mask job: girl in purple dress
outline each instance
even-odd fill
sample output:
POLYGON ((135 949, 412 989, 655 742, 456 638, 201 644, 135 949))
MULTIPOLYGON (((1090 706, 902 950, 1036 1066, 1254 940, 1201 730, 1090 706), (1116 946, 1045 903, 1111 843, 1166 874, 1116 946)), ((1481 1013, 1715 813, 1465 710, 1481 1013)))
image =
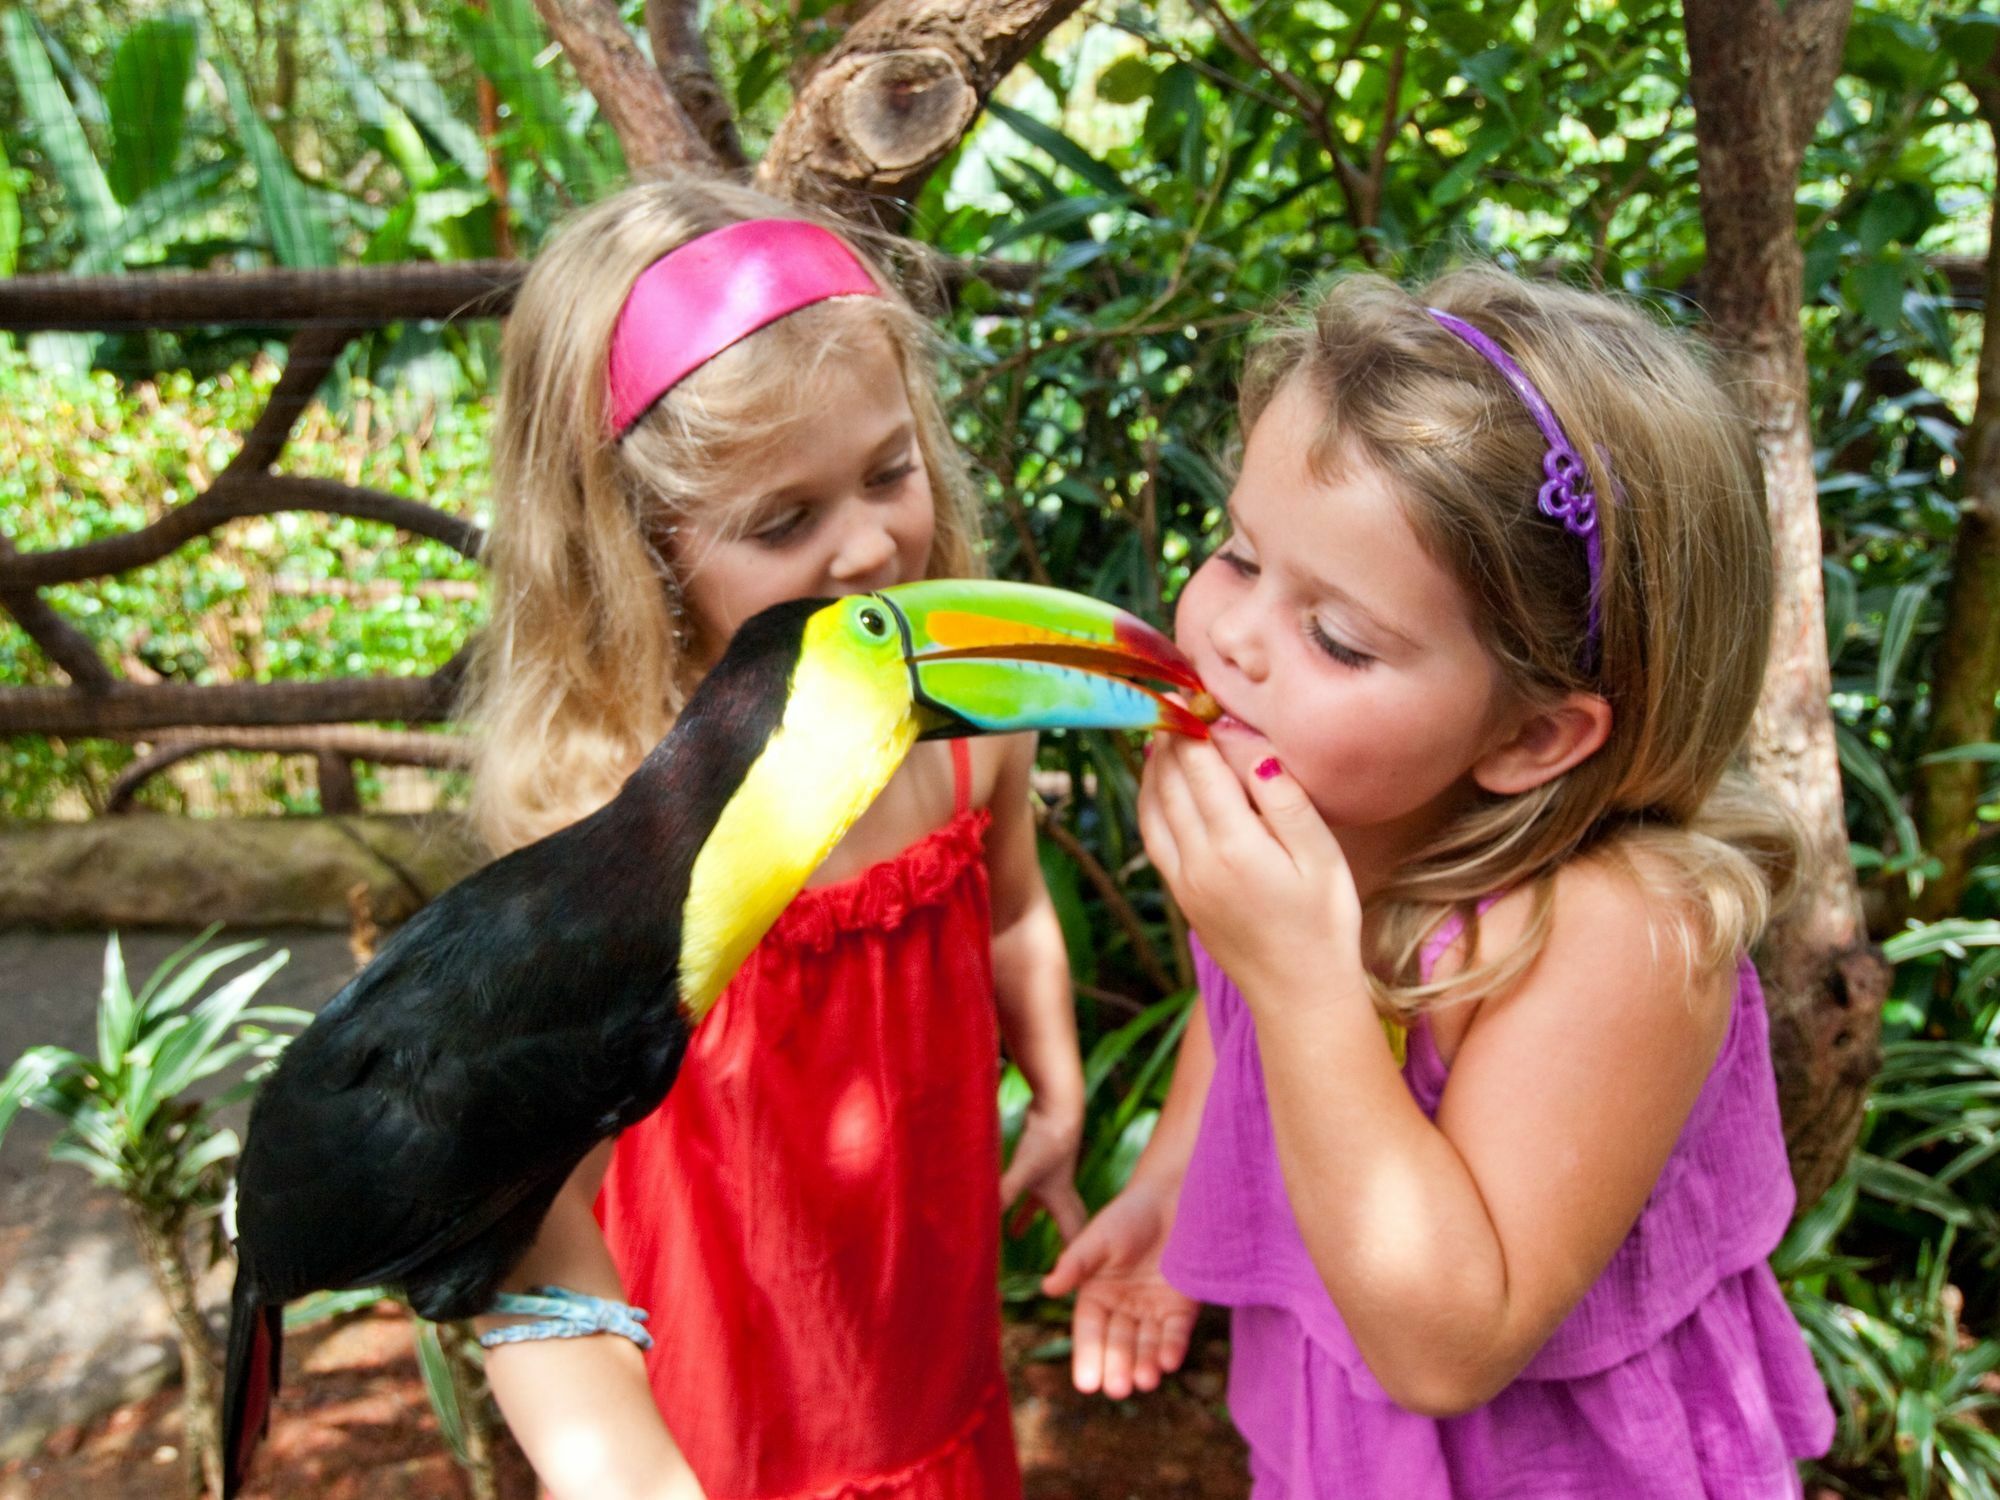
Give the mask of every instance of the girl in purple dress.
POLYGON ((1224 542, 1182 592, 1177 633, 1224 713, 1212 741, 1160 745, 1139 802, 1146 847, 1196 930, 1201 993, 1164 1113, 1130 1184, 1065 1252, 1046 1288, 1076 1292, 1074 1377, 1081 1390, 1149 1390, 1183 1359, 1197 1300, 1232 1308, 1231 1410, 1247 1440, 1256 1496, 1456 1500, 1796 1496, 1796 1459, 1825 1451, 1834 1426, 1827 1396, 1766 1262, 1793 1209, 1757 976, 1743 955, 1793 880, 1794 842, 1781 815, 1734 769, 1764 673, 1774 577, 1752 435, 1688 343, 1621 302, 1474 268, 1409 294, 1376 277, 1347 278, 1253 352, 1241 399, 1247 443, 1224 542))

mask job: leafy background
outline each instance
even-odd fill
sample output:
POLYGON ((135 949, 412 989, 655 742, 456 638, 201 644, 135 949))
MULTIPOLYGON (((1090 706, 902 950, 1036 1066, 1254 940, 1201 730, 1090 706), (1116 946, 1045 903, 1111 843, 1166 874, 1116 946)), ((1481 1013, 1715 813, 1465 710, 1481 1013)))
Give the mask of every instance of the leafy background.
MULTIPOLYGON (((1016 76, 915 204, 912 234, 952 256, 1021 259, 1041 268, 1027 292, 974 281, 946 316, 956 429, 983 469, 994 569, 1098 593, 1160 620, 1211 538, 1232 455, 1234 375, 1255 320, 1310 273, 1360 265, 1415 276, 1467 255, 1627 291, 1677 322, 1697 320, 1703 261, 1684 42, 1674 4, 1449 0, 1232 4, 1093 7, 1057 32, 1016 76)), ((1801 1217, 1776 1260, 1842 1409, 1841 1439, 1821 1478, 1843 1493, 1994 1496, 2000 1482, 2000 842, 1982 841, 1962 909, 1938 923, 1905 920, 1932 867, 1909 811, 1962 498, 1961 463, 1985 312, 1958 294, 1992 234, 1994 151, 1967 84, 1992 54, 2000 18, 1923 0, 1859 6, 1835 99, 1809 151, 1799 201, 1834 687, 1854 862, 1898 978, 1863 1150, 1842 1182, 1801 1217)), ((619 146, 524 0, 436 8, 389 0, 102 1, 89 10, 37 0, 0 16, 0 272, 435 261, 531 252, 563 215, 623 177, 619 146)), ((476 567, 369 523, 290 516, 236 524, 152 567, 49 595, 123 670, 194 682, 434 669, 479 622, 476 567)), ((131 528, 191 494, 225 462, 276 375, 280 329, 39 335, 0 349, 0 523, 23 548, 63 545, 131 528)), ((1190 996, 1181 937, 1133 833, 1130 747, 1076 735, 1045 749, 1073 790, 1047 807, 1043 858, 1070 940, 1092 1086, 1083 1186, 1094 1203, 1116 1189, 1151 1129, 1190 996)), ((348 478, 478 517, 484 504, 494 327, 392 327, 353 346, 288 448, 288 471, 348 478)), ((838 6, 716 5, 706 23, 718 74, 754 157, 789 104, 793 68, 839 38, 838 6)), ((129 745, 19 737, 8 744, 0 816, 79 816, 99 804, 129 745)), ((146 793, 167 809, 313 811, 315 793, 295 767, 250 758, 202 763, 146 793)), ((18 629, 0 620, 0 682, 59 682, 18 629)), ((1008 1249, 1009 1294, 1026 1300, 1055 1243, 1046 1224, 1008 1249)), ((1988 769, 1982 821, 2000 827, 1999 750, 1968 749, 1988 769)))

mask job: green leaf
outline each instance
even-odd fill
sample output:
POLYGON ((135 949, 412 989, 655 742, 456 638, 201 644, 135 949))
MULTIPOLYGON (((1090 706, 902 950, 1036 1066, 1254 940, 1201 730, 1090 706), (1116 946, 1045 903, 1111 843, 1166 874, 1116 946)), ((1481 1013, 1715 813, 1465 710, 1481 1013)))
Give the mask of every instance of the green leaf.
POLYGON ((187 1151, 178 1161, 175 1174, 183 1194, 191 1191, 196 1181, 208 1168, 237 1154, 240 1150, 240 1142, 235 1132, 227 1128, 218 1130, 187 1151))
POLYGON ((455 1380, 435 1324, 417 1317, 415 1321, 416 1344, 426 1391, 442 1432, 459 1463, 468 1463, 463 1419, 455 1380))
POLYGON ((415 59, 398 59, 381 63, 373 70, 383 90, 395 101, 431 142, 453 160, 469 182, 484 182, 487 170, 487 151, 476 129, 455 114, 445 94, 428 68, 415 59))
POLYGON ((1922 843, 1915 826, 1887 772, 1876 753, 1860 735, 1843 723, 1836 726, 1837 755, 1843 772, 1848 778, 1876 799, 1896 833, 1899 853, 1909 859, 1922 854, 1922 843))
POLYGON ((1855 298, 1866 318, 1882 334, 1893 337, 1901 327, 1905 274, 1900 260, 1889 256, 1877 256, 1862 260, 1852 271, 1855 298))
POLYGON ((1116 200, 1097 194, 1075 197, 1061 197, 1017 221, 1002 224, 988 243, 989 250, 1038 235, 1059 233, 1085 223, 1093 215, 1119 206, 1116 200))
POLYGON ((548 35, 531 0, 494 0, 485 11, 462 5, 453 14, 480 67, 512 111, 525 141, 545 162, 552 160, 559 168, 558 178, 573 196, 586 201, 595 198, 611 181, 612 172, 578 130, 572 129, 561 88, 539 60, 548 42, 548 35))
POLYGON ((1098 99, 1108 104, 1129 105, 1151 97, 1160 78, 1144 54, 1128 54, 1116 59, 1099 73, 1094 87, 1098 99))
POLYGON ((1898 587, 1885 620, 1881 652, 1878 661, 1876 693, 1878 699, 1885 702, 1889 700, 1904 657, 1929 594, 1929 582, 1911 582, 1898 587))
POLYGON ((0 277, 11 277, 16 273, 21 237, 22 218, 16 174, 6 155, 4 138, 0 138, 0 277))
POLYGON ((53 1046, 37 1046, 23 1053, 0 1080, 0 1141, 4 1141, 7 1130, 23 1105, 32 1105, 52 1081, 67 1073, 87 1071, 88 1061, 69 1050, 53 1046))
POLYGON ((0 29, 23 109, 33 125, 40 150, 48 158, 80 227, 86 246, 110 239, 121 218, 120 207, 88 142, 74 106, 56 76, 35 24, 25 7, 16 6, 0 15, 0 29))
POLYGON ((107 941, 103 963, 99 1005, 97 1013, 97 1034, 100 1066, 109 1077, 117 1078, 123 1071, 126 1053, 134 1044, 138 1015, 137 1006, 129 988, 118 935, 114 932, 107 941))
POLYGON ((1899 1456, 1899 1465, 1909 1496, 1927 1496, 1932 1493, 1931 1478, 1934 1465, 1936 1444, 1935 1413, 1928 1392, 1907 1388, 1899 1392, 1896 1408, 1896 1430, 1895 1447, 1899 1456))
MULTIPOLYGON (((175 973, 171 967, 189 950, 185 949, 162 965, 141 992, 141 1001, 147 1021, 156 1020, 180 1009, 217 970, 238 959, 265 946, 262 940, 251 940, 224 946, 201 955, 175 973)), ((219 929, 219 923, 209 929, 209 934, 219 929)), ((208 933, 196 942, 206 941, 208 933)))
POLYGON ((1795 1219, 1771 1259, 1781 1279, 1789 1279, 1831 1251, 1835 1239, 1851 1218, 1858 1198, 1858 1182, 1852 1174, 1843 1176, 1806 1211, 1795 1219))
POLYGON ((217 60, 238 129, 256 173, 258 195, 269 240, 279 264, 289 268, 331 268, 336 261, 330 232, 318 205, 295 172, 291 162, 259 113, 233 65, 217 60))
POLYGON ((1934 922, 1913 926, 1886 939, 1882 945, 1884 957, 1894 965, 1940 952, 1961 955, 1965 948, 2000 946, 2000 920, 1986 919, 1949 918, 1934 922))
POLYGON ((1830 661, 1837 661, 1847 641, 1858 610, 1858 589, 1853 573, 1837 561, 1825 558, 1822 564, 1824 586, 1826 639, 1830 661))
MULTIPOLYGON (((203 1060, 270 975, 289 960, 289 950, 279 950, 261 963, 230 980, 201 1003, 192 1014, 193 1024, 172 1038, 161 1051, 151 1086, 152 1102, 170 1100, 201 1074, 203 1060)), ((133 1104, 134 1114, 139 1113, 139 1104, 133 1104)))
POLYGON ((128 1176, 115 1151, 106 1152, 80 1140, 64 1137, 53 1143, 48 1152, 48 1159, 53 1162, 74 1166, 83 1170, 102 1186, 122 1193, 128 1187, 128 1176))
POLYGON ((168 179, 179 151, 185 116, 185 97, 194 72, 197 33, 191 19, 166 15, 141 21, 128 32, 114 53, 105 95, 115 148, 108 169, 110 187, 120 203, 130 205, 145 191, 168 179))
POLYGON ((1957 746, 1923 755, 1917 762, 1921 765, 1943 764, 1968 761, 1989 764, 2000 764, 2000 743, 1986 741, 1957 746))
POLYGON ((1133 192, 1118 173, 1054 128, 1010 106, 991 99, 986 106, 988 111, 1030 144, 1039 148, 1055 160, 1114 200, 1129 201, 1133 192))
POLYGON ((171 249, 186 225, 209 212, 218 188, 236 172, 240 160, 232 157, 195 166, 146 191, 124 212, 120 224, 108 238, 88 248, 70 264, 75 275, 106 275, 125 270, 128 251, 135 247, 171 249))
POLYGON ((371 1307, 393 1294, 386 1287, 365 1288, 314 1293, 286 1306, 284 1314, 284 1329, 288 1333, 371 1307))

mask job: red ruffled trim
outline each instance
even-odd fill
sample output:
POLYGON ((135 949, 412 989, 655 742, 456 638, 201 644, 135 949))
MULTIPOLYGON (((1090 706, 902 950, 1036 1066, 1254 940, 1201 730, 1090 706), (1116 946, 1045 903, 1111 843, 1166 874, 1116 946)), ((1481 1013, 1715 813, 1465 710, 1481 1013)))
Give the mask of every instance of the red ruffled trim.
MULTIPOLYGON (((981 1442, 989 1436, 982 1430, 1010 1409, 1003 1387, 989 1393, 966 1423, 939 1448, 906 1466, 886 1473, 840 1482, 832 1486, 790 1496, 786 1500, 862 1500, 866 1497, 894 1496, 899 1500, 958 1500, 995 1493, 995 1478, 982 1458, 981 1442)), ((1000 1439, 1011 1445, 1014 1439, 1010 1430, 1000 1439)), ((1008 1484, 1009 1492, 1018 1495, 1018 1484, 1008 1484)))
POLYGON ((868 929, 894 930, 912 910, 943 902, 969 864, 983 865, 986 833, 992 819, 988 808, 974 808, 958 814, 892 858, 875 863, 849 879, 829 885, 803 889, 784 911, 762 941, 814 951, 829 949, 842 933, 868 929))

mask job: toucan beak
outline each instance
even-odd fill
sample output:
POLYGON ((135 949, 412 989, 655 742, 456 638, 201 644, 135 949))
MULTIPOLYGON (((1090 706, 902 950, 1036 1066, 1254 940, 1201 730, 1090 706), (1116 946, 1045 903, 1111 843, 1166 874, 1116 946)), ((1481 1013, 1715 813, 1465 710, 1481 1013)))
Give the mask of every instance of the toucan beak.
POLYGON ((1158 688, 1200 693, 1201 685, 1189 661, 1168 637, 1135 616, 1091 598, 1051 588, 989 581, 934 580, 890 587, 878 595, 897 619, 925 739, 1055 728, 1163 729, 1199 738, 1208 734, 1204 720, 1158 688))

